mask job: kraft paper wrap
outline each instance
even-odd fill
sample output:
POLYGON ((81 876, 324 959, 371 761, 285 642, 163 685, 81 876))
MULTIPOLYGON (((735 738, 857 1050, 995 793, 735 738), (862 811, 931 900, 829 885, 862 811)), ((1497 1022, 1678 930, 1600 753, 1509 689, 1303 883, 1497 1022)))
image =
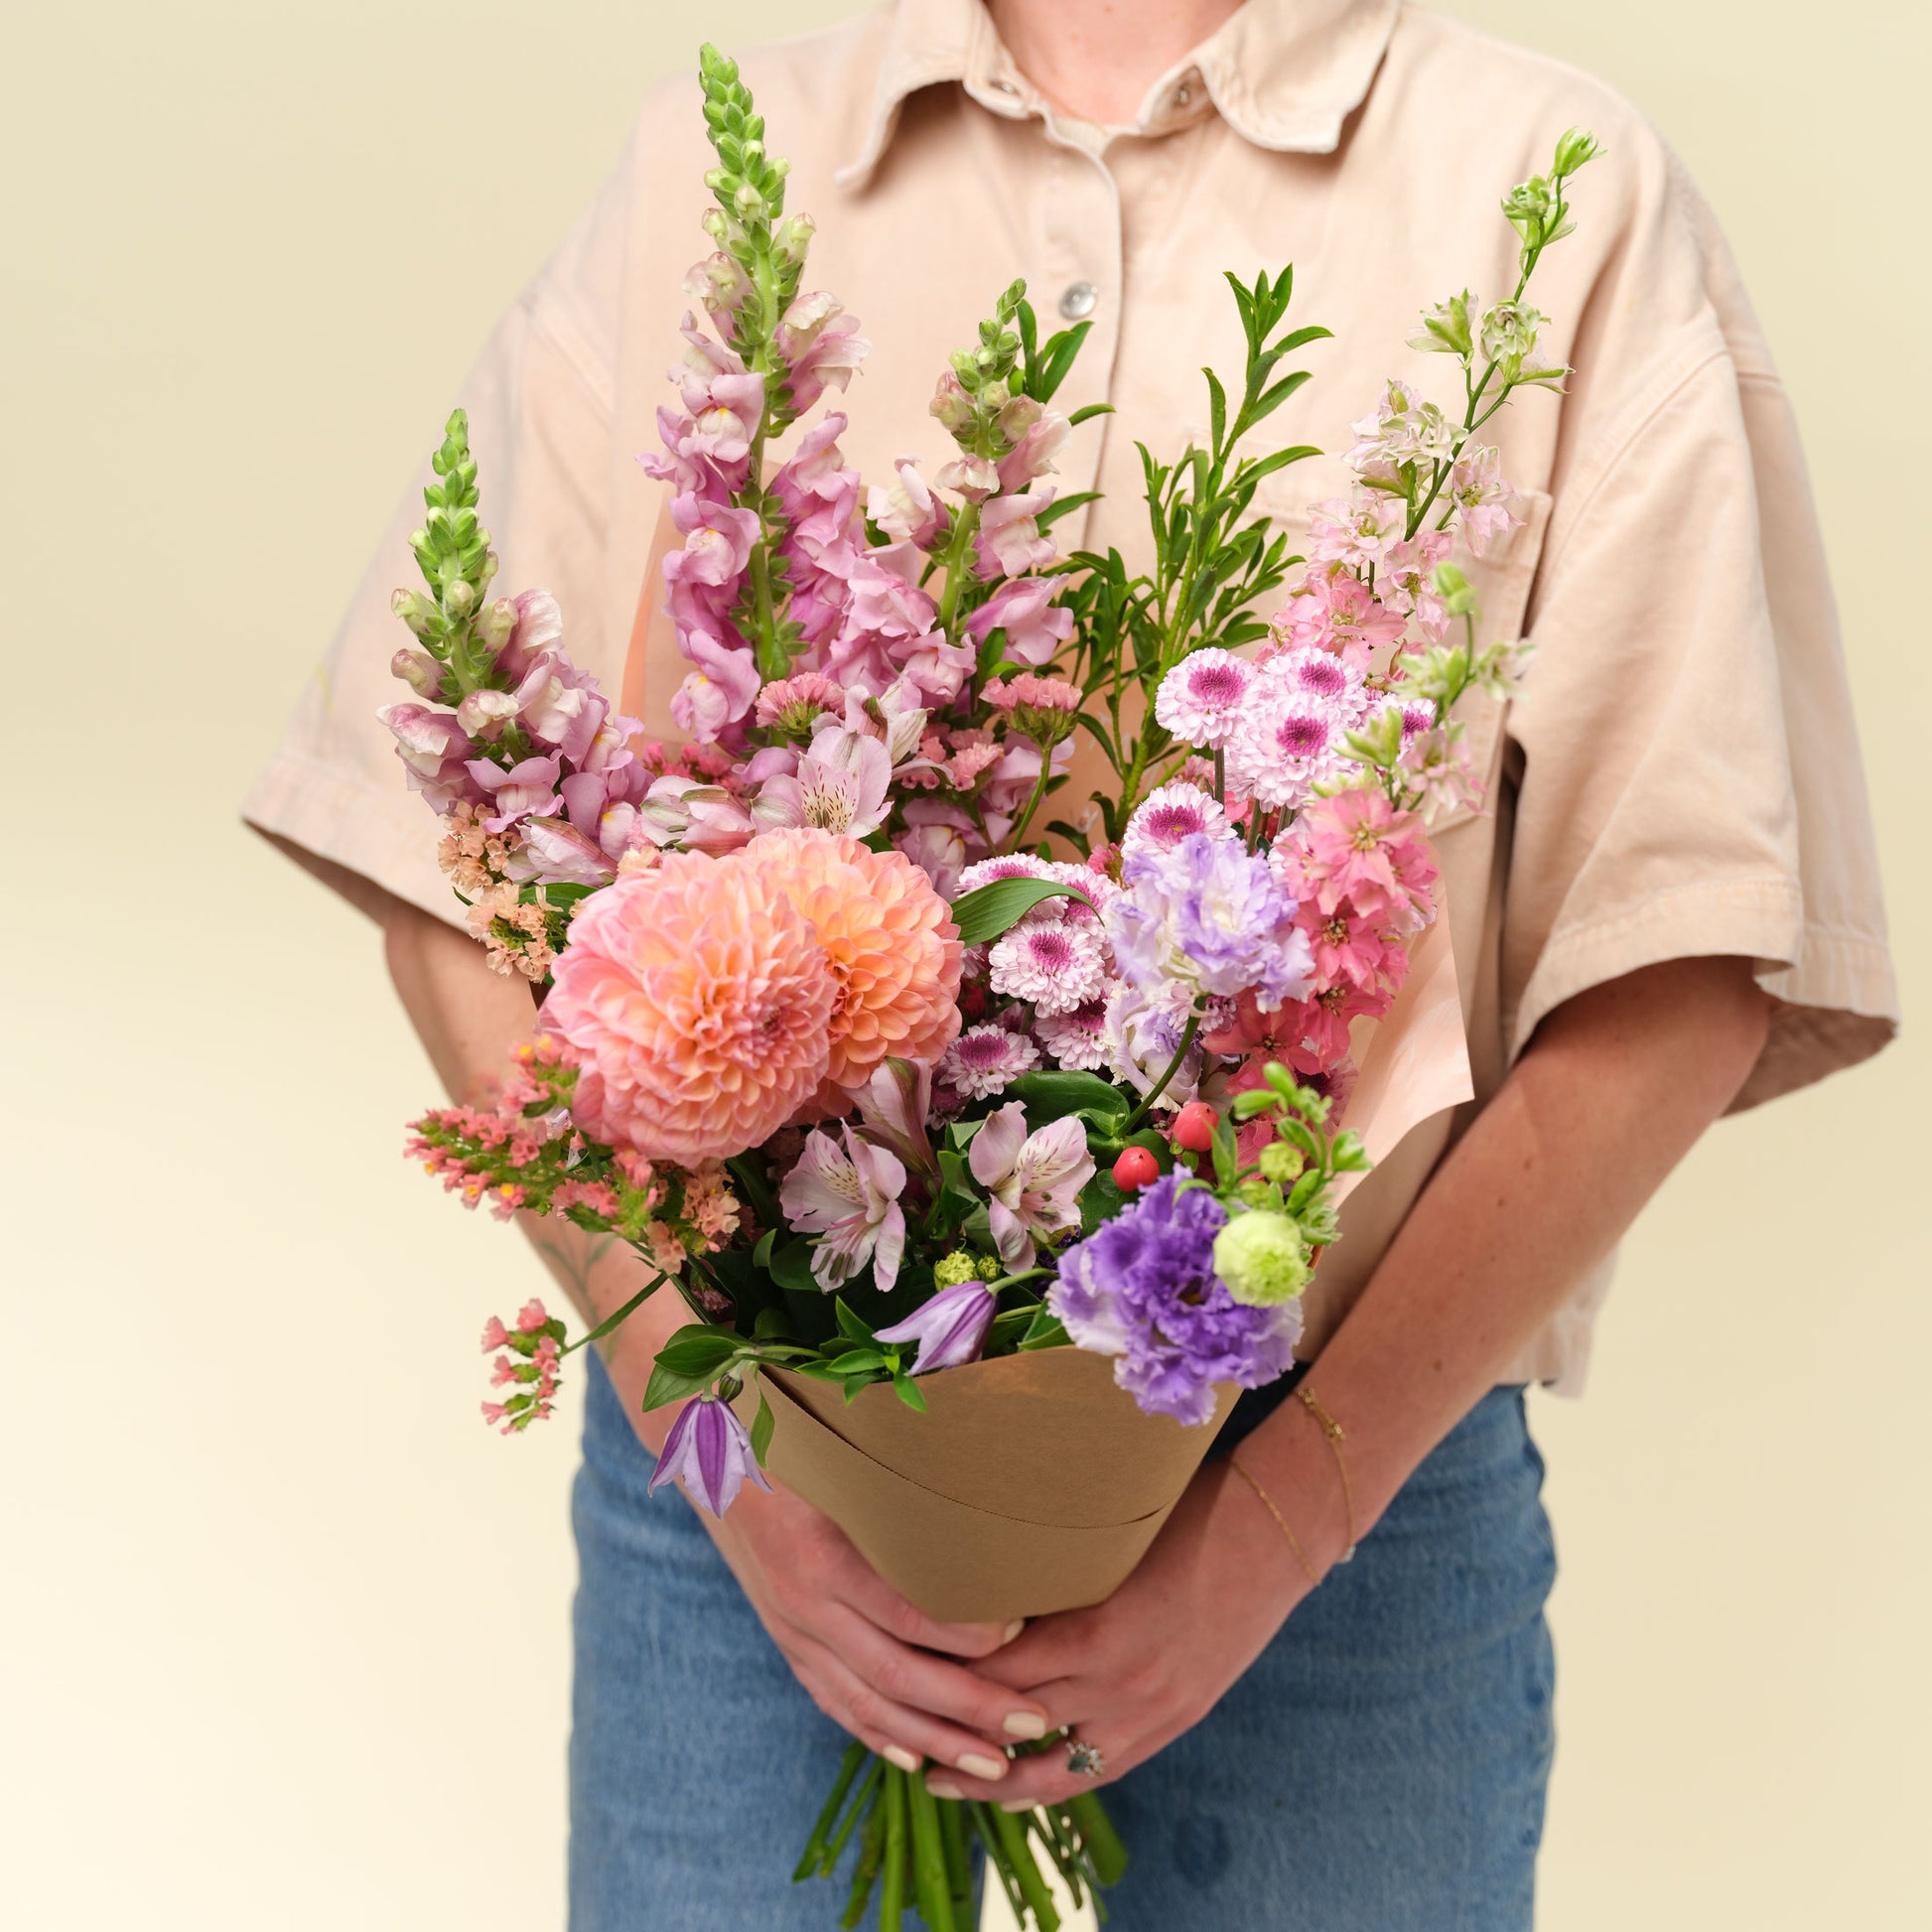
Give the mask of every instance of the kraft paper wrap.
MULTIPOLYGON (((774 1414, 768 1472, 836 1520, 882 1577, 926 1613, 950 1621, 1000 1621, 1101 1602, 1131 1574, 1192 1476, 1239 1395, 1231 1384, 1220 1389, 1213 1422, 1198 1427, 1144 1413, 1113 1383, 1113 1360, 1067 1346, 998 1358, 920 1377, 928 1414, 908 1409, 888 1384, 868 1386, 849 1407, 838 1386, 776 1370, 760 1378, 774 1414)), ((737 1404, 749 1424, 758 1398, 749 1388, 737 1404)))
MULTIPOLYGON (((868 1387, 848 1407, 838 1386, 778 1370, 761 1377, 775 1420, 767 1465, 771 1474, 835 1519, 885 1580, 928 1614, 952 1621, 1000 1621, 1101 1602, 1132 1573, 1203 1459, 1239 1392, 1221 1387, 1213 1422, 1195 1428, 1142 1412, 1114 1382, 1112 1358, 1064 1347, 997 1358, 919 1378, 929 1413, 911 1411, 887 1384, 868 1387)), ((1472 1091, 1447 912, 1416 942, 1404 991, 1388 1015, 1357 1037, 1361 1070, 1346 1118, 1378 1160, 1425 1118, 1467 1099, 1472 1091)), ((749 1425, 758 1396, 748 1388, 738 1406, 749 1425)))

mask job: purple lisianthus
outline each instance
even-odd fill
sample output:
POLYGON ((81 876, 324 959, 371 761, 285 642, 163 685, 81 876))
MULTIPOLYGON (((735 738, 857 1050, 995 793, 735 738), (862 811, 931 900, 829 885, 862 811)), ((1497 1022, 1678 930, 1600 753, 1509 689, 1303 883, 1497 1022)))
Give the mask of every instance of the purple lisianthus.
POLYGON ((727 1403, 708 1393, 691 1400, 675 1419, 649 1483, 649 1492, 675 1479, 683 1482, 687 1496, 719 1518, 725 1513, 748 1477, 767 1492, 772 1487, 759 1468, 749 1434, 727 1403))
POLYGON ((1144 1191, 1132 1207, 1062 1254, 1047 1304, 1077 1346, 1117 1357, 1115 1378, 1143 1410, 1197 1425, 1212 1420, 1216 1382, 1256 1388, 1276 1379, 1290 1367, 1303 1320, 1299 1301, 1258 1309, 1236 1303, 1212 1268, 1214 1238, 1227 1220, 1225 1209, 1204 1186, 1181 1187, 1183 1175, 1168 1174, 1144 1191))
POLYGON ((1295 922, 1297 903, 1262 857, 1248 853, 1239 842, 1202 834, 1192 833, 1168 850, 1141 850, 1126 857, 1122 875, 1123 893, 1108 905, 1105 924, 1122 972, 1136 985, 1148 991, 1164 982, 1181 981, 1209 994, 1232 997, 1253 989, 1264 1012, 1308 991, 1313 965, 1308 940, 1295 922))
POLYGON ((876 1332, 875 1339, 888 1342, 918 1342, 918 1351, 909 1371, 914 1375, 959 1366, 978 1359, 997 1308, 997 1299, 987 1287, 975 1280, 943 1289, 905 1320, 876 1332))

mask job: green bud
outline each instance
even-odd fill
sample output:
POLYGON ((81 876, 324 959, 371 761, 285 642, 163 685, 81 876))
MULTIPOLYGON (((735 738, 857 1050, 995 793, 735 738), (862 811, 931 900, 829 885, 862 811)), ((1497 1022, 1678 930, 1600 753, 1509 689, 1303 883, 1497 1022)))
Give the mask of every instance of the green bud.
POLYGON ((466 579, 458 578, 447 586, 444 592, 444 606, 449 615, 459 621, 466 620, 475 606, 476 596, 474 588, 466 579))
POLYGON ((1587 164, 1600 156, 1603 150, 1590 133, 1583 129, 1571 128, 1558 141, 1552 173, 1559 178, 1574 174, 1587 164))
POLYGON ((478 626, 480 636, 487 648, 493 653, 500 650, 508 641, 514 630, 517 618, 516 606, 513 600, 505 598, 493 601, 484 611, 478 626))
POLYGON ((1437 566, 1432 574, 1432 581, 1449 614, 1453 617, 1473 614, 1477 607, 1476 595, 1464 573, 1454 564, 1446 562, 1437 566))
POLYGON ((432 635, 440 621, 440 614, 432 603, 415 590, 399 589, 392 596, 391 605, 392 613, 406 624, 416 636, 425 638, 432 635))
POLYGON ((1310 1276, 1306 1244, 1298 1224, 1284 1213, 1258 1210, 1237 1214, 1218 1232, 1213 1245, 1213 1268, 1235 1301, 1249 1307, 1277 1307, 1300 1296, 1310 1276))
POLYGON ((1301 1152, 1283 1141, 1274 1141, 1261 1151, 1258 1164, 1264 1177, 1279 1185, 1292 1183, 1304 1171, 1306 1163, 1301 1152))
POLYGON ((740 184, 736 190, 733 199, 736 207, 741 216, 754 214, 763 207, 763 197, 756 186, 748 181, 740 184))
POLYGON ((935 1288, 941 1290, 974 1281, 985 1283, 999 1278, 999 1269, 993 1264, 982 1260, 968 1250, 957 1250, 943 1257, 936 1265, 934 1271, 935 1288))
POLYGON ((773 242, 774 251, 783 259, 795 266, 803 267, 809 245, 815 233, 815 224, 808 215, 794 214, 786 219, 774 233, 773 242))

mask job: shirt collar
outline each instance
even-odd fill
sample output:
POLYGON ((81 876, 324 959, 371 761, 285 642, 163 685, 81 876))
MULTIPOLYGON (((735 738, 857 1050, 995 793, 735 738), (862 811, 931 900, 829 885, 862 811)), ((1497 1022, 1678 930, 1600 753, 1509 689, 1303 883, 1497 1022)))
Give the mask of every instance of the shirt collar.
MULTIPOLYGON (((1393 29, 1401 0, 1249 0, 1221 29, 1154 84, 1134 131, 1159 133, 1195 117, 1202 93, 1235 132, 1257 147, 1282 152, 1326 153, 1337 147, 1343 122, 1366 95, 1393 29)), ((1000 42, 982 0, 897 0, 862 148, 835 176, 841 187, 863 187, 890 144, 903 100, 928 85, 957 81, 982 107, 1012 119, 1039 112, 1038 99, 1000 42)))

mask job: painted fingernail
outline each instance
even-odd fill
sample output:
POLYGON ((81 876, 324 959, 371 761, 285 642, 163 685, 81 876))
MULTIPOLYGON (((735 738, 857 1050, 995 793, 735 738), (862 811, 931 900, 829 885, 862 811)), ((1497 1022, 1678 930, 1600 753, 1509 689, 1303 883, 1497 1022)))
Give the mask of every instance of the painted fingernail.
POLYGON ((1036 1808, 1033 1801, 1017 1800, 1001 1801, 1000 1808, 1004 1813, 1017 1814, 1030 1812, 1036 1808))
POLYGON ((975 1778, 988 1781, 997 1781, 1006 1775, 1008 1768, 1008 1760, 967 1753, 956 1760, 957 1768, 975 1778))
POLYGON ((915 1774, 921 1769, 923 1760, 910 1751, 898 1746, 889 1746, 882 1754, 888 1762, 909 1774, 915 1774))
POLYGON ((930 1795, 943 1800, 959 1800, 963 1798, 962 1788, 942 1778, 927 1778, 926 1787, 930 1795))
POLYGON ((1023 1617, 1016 1617, 1006 1626, 1003 1641, 1010 1643, 1025 1629, 1027 1620, 1023 1617))
POLYGON ((1044 1720, 1036 1714, 1025 1712, 1015 1712, 1004 1720, 1004 1728, 1007 1734, 1024 1739, 1036 1739, 1044 1736, 1046 1727, 1044 1720))

